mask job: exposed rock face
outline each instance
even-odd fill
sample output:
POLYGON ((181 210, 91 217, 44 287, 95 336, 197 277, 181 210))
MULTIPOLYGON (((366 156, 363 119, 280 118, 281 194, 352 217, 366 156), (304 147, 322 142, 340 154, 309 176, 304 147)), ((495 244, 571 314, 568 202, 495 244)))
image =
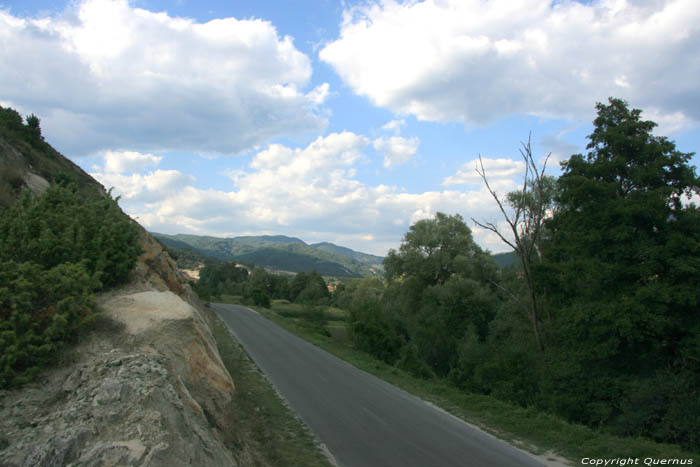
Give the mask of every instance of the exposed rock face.
POLYGON ((185 300, 191 302, 194 300, 198 302, 197 298, 186 285, 186 279, 177 268, 174 261, 165 251, 159 242, 156 240, 144 230, 140 231, 140 241, 143 252, 132 273, 135 282, 145 285, 149 289, 164 291, 168 290, 180 296, 185 300))
POLYGON ((220 440, 219 431, 235 429, 227 412, 235 387, 222 362, 197 298, 175 267, 174 263, 155 240, 143 231, 141 239, 144 250, 132 274, 133 279, 126 287, 97 296, 98 306, 103 313, 96 329, 66 355, 72 360, 44 373, 39 382, 16 391, 0 392, 0 466, 52 466, 71 465, 104 466, 110 465, 169 466, 185 465, 208 466, 236 465, 235 459, 220 440))
POLYGON ((0 198, 0 207, 4 204, 9 204, 19 196, 22 187, 27 187, 33 194, 38 195, 42 194, 49 185, 48 181, 39 175, 31 172, 31 168, 21 153, 0 135, 0 171, 4 175, 0 180, 0 190, 2 190, 0 198))
POLYGON ((182 381, 168 370, 168 357, 140 349, 102 348, 97 355, 87 356, 72 366, 49 376, 47 384, 4 395, 0 411, 2 431, 9 447, 2 452, 0 464, 9 466, 116 465, 171 466, 182 465, 233 465, 230 454, 213 433, 201 409, 195 411, 196 404, 182 381))

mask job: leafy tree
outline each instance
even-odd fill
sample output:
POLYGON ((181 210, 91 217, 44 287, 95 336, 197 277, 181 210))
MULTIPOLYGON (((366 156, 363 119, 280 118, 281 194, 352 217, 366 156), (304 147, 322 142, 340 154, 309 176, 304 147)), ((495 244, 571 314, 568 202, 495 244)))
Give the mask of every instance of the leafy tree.
MULTIPOLYGON (((479 330, 481 339, 485 338, 488 325, 494 314, 494 294, 491 286, 496 280, 496 267, 489 257, 474 243, 470 230, 459 215, 451 216, 439 212, 434 218, 419 221, 413 225, 405 236, 398 252, 391 250, 384 262, 389 286, 383 297, 381 315, 385 327, 413 348, 404 350, 401 356, 404 363, 412 362, 413 353, 417 353, 439 376, 446 376, 457 361, 457 345, 470 325, 479 330)), ((411 363, 409 367, 420 374, 422 370, 411 363)))
POLYGON ((472 239, 471 232, 460 215, 450 216, 443 213, 437 213, 434 219, 421 220, 412 225, 406 234, 398 252, 391 249, 384 261, 386 277, 389 281, 408 276, 417 279, 424 286, 442 284, 455 272, 471 274, 474 267, 482 267, 484 254, 472 239))
POLYGON ((194 288, 198 295, 206 299, 223 294, 238 295, 243 293, 243 284, 248 280, 248 270, 237 266, 235 262, 226 261, 224 262, 208 264, 200 270, 200 274, 199 279, 194 288))
POLYGON ((251 300, 255 305, 262 306, 266 308, 270 308, 270 298, 272 291, 272 283, 270 279, 270 275, 261 267, 255 267, 248 277, 244 289, 244 298, 251 300))
MULTIPOLYGON (((641 396, 639 385, 656 377, 660 368, 672 368, 674 374, 700 374, 698 336, 700 265, 700 214, 694 205, 683 205, 682 198, 698 192, 699 180, 689 162, 693 154, 679 152, 668 138, 653 136, 654 122, 642 120, 640 109, 629 110, 626 102, 610 98, 608 105, 598 103, 594 132, 589 136, 588 153, 575 155, 561 165, 565 171, 558 181, 557 211, 547 225, 552 235, 545 250, 545 264, 537 273, 555 314, 554 334, 556 354, 549 355, 551 375, 545 391, 549 393, 550 407, 572 419, 589 423, 607 423, 621 414, 623 402, 635 392, 641 396)), ((665 402, 662 417, 671 407, 665 402)))
POLYGON ((246 297, 252 301, 254 305, 259 306, 266 308, 270 308, 270 298, 268 294, 263 290, 259 288, 253 288, 247 292, 246 297))
POLYGON ((296 275, 289 286, 289 294, 294 302, 316 305, 327 304, 330 299, 330 294, 328 286, 322 276, 314 269, 312 272, 308 273, 301 272, 296 275))
POLYGON ((396 332, 396 326, 384 312, 382 301, 384 289, 383 285, 375 280, 369 281, 364 279, 360 282, 355 284, 351 293, 348 310, 350 315, 349 324, 350 335, 355 347, 376 357, 390 364, 396 363, 403 341, 396 332))
POLYGON ((289 299, 290 294, 289 289, 289 281, 287 277, 283 275, 277 274, 268 274, 269 279, 270 283, 270 289, 271 297, 275 299, 289 299))

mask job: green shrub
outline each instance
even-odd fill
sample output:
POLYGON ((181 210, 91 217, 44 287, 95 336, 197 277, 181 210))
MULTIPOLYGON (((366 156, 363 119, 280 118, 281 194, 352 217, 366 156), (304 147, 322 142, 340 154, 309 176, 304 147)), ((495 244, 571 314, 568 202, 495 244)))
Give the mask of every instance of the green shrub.
POLYGON ((328 320, 325 312, 324 311, 324 307, 314 305, 304 304, 302 307, 302 313, 300 314, 301 322, 305 326, 323 336, 330 337, 331 335, 326 327, 328 324, 328 320))
POLYGON ((91 276, 96 276, 103 286, 112 286, 125 281, 141 250, 138 241, 138 226, 121 212, 116 201, 109 196, 84 200, 80 198, 74 186, 51 185, 40 198, 32 198, 26 191, 22 200, 0 215, 0 261, 32 262, 49 269, 64 263, 84 263, 91 276))
POLYGON ((254 305, 259 306, 266 308, 270 308, 270 299, 266 292, 259 288, 254 288, 250 293, 250 297, 249 297, 252 301, 254 305))
POLYGON ((31 380, 42 367, 51 362, 57 350, 65 343, 74 339, 78 332, 90 319, 94 306, 92 291, 96 286, 96 281, 86 270, 85 264, 65 263, 46 270, 35 263, 16 263, 12 261, 0 262, 0 313, 0 387, 17 385, 31 380))
POLYGON ((48 188, 43 196, 35 198, 26 193, 20 202, 8 209, 0 211, 0 387, 16 386, 32 380, 40 370, 54 359, 56 353, 65 343, 73 341, 93 316, 94 302, 93 292, 126 281, 140 251, 137 225, 121 212, 116 201, 109 196, 82 200, 74 186, 54 186, 48 188))

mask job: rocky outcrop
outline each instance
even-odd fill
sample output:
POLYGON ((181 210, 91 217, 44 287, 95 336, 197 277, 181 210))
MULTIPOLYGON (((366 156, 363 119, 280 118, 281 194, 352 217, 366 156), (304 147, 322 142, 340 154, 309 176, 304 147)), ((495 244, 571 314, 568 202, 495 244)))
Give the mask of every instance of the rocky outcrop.
POLYGON ((161 246, 144 231, 141 236, 143 251, 129 285, 97 296, 98 308, 102 312, 96 323, 96 328, 76 346, 63 353, 64 363, 40 376, 40 381, 19 390, 0 392, 0 466, 116 465, 163 466, 189 465, 206 466, 236 465, 235 458, 222 442, 220 432, 236 428, 228 411, 235 387, 221 360, 198 299, 161 246))
POLYGON ((2 431, 6 448, 0 456, 0 464, 8 466, 115 465, 170 466, 183 465, 234 465, 231 455, 214 434, 208 421, 194 401, 182 379, 172 373, 167 356, 143 349, 119 347, 110 349, 93 344, 90 349, 95 355, 86 355, 70 367, 52 374, 40 385, 4 395, 0 409, 2 431))

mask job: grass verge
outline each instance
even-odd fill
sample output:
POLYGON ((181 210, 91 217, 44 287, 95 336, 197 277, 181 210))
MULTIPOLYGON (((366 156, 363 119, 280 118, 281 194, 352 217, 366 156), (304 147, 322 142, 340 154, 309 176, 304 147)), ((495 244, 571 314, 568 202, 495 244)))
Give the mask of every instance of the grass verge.
MULTIPOLYGON (((302 306, 274 301, 270 309, 251 307, 280 326, 357 367, 409 392, 519 447, 539 455, 556 454, 566 459, 573 465, 582 465, 582 459, 638 459, 637 464, 644 465, 647 458, 658 462, 648 465, 659 465, 659 460, 693 460, 692 465, 700 464, 700 454, 687 451, 675 445, 664 444, 641 438, 623 438, 604 433, 582 425, 569 423, 558 417, 530 408, 525 408, 500 401, 492 397, 461 391, 443 380, 425 380, 416 378, 397 368, 387 364, 351 347, 345 333, 337 330, 339 323, 330 322, 326 328, 331 335, 322 334, 301 317, 302 306)), ((662 464, 674 465, 667 462, 662 464)))
POLYGON ((241 345, 235 339, 225 325, 211 308, 205 306, 205 311, 212 326, 212 330, 220 355, 236 386, 231 409, 236 429, 224 434, 226 444, 237 457, 240 465, 251 466, 270 466, 287 467, 292 466, 331 467, 330 463, 323 453, 318 443, 306 427, 286 405, 252 361, 241 345))

